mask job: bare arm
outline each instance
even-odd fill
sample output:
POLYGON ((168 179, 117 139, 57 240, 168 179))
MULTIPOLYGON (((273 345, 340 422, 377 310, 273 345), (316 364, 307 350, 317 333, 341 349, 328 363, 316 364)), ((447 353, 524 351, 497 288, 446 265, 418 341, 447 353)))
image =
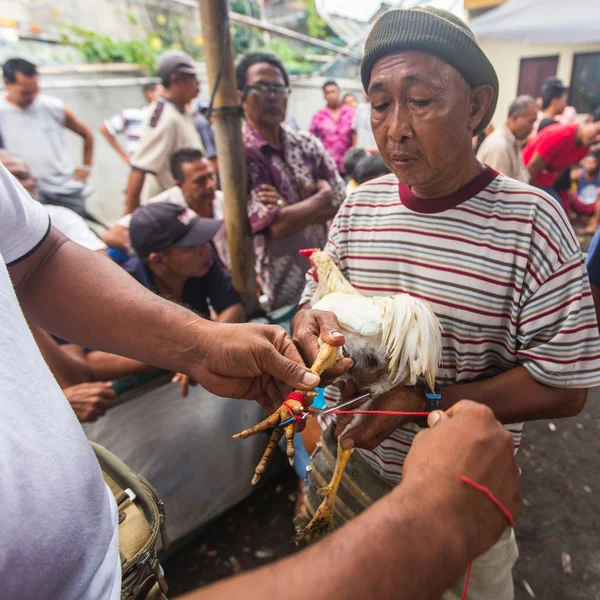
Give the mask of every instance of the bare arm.
POLYGON ((316 194, 303 201, 282 208, 276 221, 270 226, 269 230, 272 236, 276 238, 286 237, 304 229, 311 224, 324 224, 335 216, 337 209, 332 202, 333 198, 331 187, 327 182, 321 180, 319 183, 319 189, 316 194))
POLYGON ((123 225, 115 224, 104 233, 101 239, 107 246, 128 252, 130 248, 130 242, 129 229, 123 225))
POLYGON ((92 131, 79 119, 77 118, 69 108, 65 106, 64 108, 65 118, 65 127, 82 137, 84 141, 83 156, 83 165, 90 167, 93 159, 94 140, 92 131))
POLYGON ((533 182, 539 173, 547 166, 547 162, 542 158, 540 154, 536 152, 527 166, 527 168, 530 174, 530 181, 533 182))
POLYGON ((600 328, 600 287, 592 284, 590 285, 591 289, 597 318, 600 328))
POLYGON ((124 214, 132 213, 140 204, 140 197, 146 175, 145 171, 136 168, 132 168, 130 174, 127 185, 126 194, 126 201, 124 214))
POLYGON ((245 311, 241 303, 237 303, 218 313, 216 317, 216 321, 222 323, 241 323, 245 322, 246 318, 245 311))
POLYGON ((106 352, 98 351, 92 351, 87 354, 86 361, 91 374, 91 381, 110 381, 124 377, 154 372, 156 368, 135 360, 106 352))
POLYGON ((109 144, 126 163, 130 163, 130 158, 126 151, 123 148, 116 138, 108 129, 105 124, 101 124, 100 131, 106 140, 109 144))

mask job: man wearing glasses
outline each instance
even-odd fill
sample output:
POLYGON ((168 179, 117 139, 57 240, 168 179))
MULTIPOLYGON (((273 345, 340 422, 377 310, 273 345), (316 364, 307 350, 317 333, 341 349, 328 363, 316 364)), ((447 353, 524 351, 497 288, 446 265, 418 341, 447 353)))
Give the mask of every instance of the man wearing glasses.
POLYGON ((170 157, 181 148, 195 148, 204 150, 200 137, 195 126, 192 113, 185 107, 200 93, 196 65, 190 56, 180 51, 167 51, 158 60, 157 69, 163 88, 161 94, 150 107, 143 124, 139 146, 131 161, 131 170, 127 187, 125 214, 133 212, 141 203, 145 204, 147 200, 176 185, 170 170, 170 157))
POLYGON ((268 299, 268 310, 278 311, 284 321, 287 307, 294 312, 304 286, 304 275, 310 267, 308 259, 299 255, 300 248, 324 247, 327 237, 327 222, 332 219, 345 197, 345 186, 334 161, 317 138, 307 132, 293 132, 284 124, 289 93, 289 79, 285 67, 277 56, 266 53, 250 53, 243 56, 236 69, 238 95, 244 110, 246 122, 243 128, 243 140, 246 153, 249 197, 248 208, 249 221, 254 238, 257 272, 262 292, 268 299))

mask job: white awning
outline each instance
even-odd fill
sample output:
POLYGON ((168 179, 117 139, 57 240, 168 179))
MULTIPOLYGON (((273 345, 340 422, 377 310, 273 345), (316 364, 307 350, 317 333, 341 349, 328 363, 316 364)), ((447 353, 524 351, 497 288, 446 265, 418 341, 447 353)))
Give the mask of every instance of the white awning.
POLYGON ((579 44, 600 42, 600 0, 510 0, 504 4, 470 21, 470 25, 478 38, 526 42, 540 44, 579 44))

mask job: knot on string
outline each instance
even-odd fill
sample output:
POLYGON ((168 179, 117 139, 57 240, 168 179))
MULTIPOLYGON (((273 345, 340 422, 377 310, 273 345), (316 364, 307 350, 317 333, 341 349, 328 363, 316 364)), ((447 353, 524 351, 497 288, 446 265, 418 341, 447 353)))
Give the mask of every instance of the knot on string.
POLYGON ((286 401, 291 400, 295 400, 299 402, 306 408, 308 404, 310 404, 309 400, 302 393, 298 391, 293 391, 286 397, 285 401, 286 401))

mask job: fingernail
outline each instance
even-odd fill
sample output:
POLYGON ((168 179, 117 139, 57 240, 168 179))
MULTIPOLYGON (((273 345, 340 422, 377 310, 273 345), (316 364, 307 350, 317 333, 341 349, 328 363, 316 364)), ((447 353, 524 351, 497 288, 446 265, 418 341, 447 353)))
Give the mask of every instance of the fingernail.
POLYGON ((333 331, 332 330, 331 335, 333 338, 337 338, 339 339, 344 337, 344 336, 341 332, 337 331, 333 331))
POLYGON ((307 386, 315 386, 319 383, 320 379, 318 375, 309 371, 305 371, 302 377, 302 383, 307 386))
POLYGON ((434 427, 436 423, 440 420, 440 415, 438 411, 434 411, 429 415, 428 419, 428 423, 430 428, 434 427))
POLYGON ((350 437, 348 436, 343 438, 339 440, 339 444, 342 449, 345 450, 352 450, 354 447, 354 440, 350 437))

